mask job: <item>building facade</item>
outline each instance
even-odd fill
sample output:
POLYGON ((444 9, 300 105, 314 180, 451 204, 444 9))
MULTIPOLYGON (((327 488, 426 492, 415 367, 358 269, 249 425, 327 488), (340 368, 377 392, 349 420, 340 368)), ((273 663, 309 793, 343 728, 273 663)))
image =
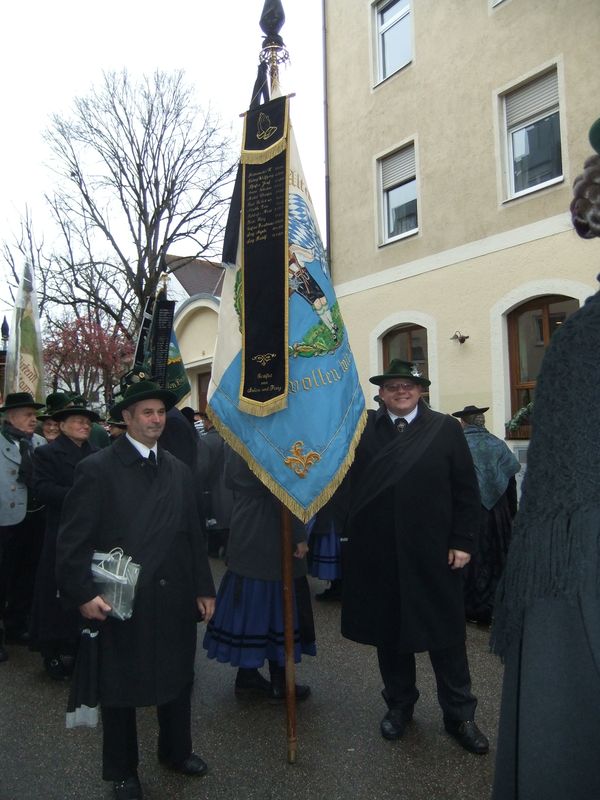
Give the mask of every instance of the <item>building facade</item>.
MULTIPOLYGON (((368 401, 374 393, 367 377, 381 372, 395 356, 415 360, 432 381, 430 403, 440 411, 451 412, 469 404, 488 406, 487 427, 503 437, 506 422, 533 400, 541 357, 554 330, 597 289, 598 248, 577 238, 568 213, 573 181, 591 150, 586 134, 600 112, 600 4, 593 0, 405 0, 324 0, 326 36, 326 105, 327 111, 329 236, 332 276, 368 401)), ((528 439, 528 426, 523 423, 511 436, 528 439)))

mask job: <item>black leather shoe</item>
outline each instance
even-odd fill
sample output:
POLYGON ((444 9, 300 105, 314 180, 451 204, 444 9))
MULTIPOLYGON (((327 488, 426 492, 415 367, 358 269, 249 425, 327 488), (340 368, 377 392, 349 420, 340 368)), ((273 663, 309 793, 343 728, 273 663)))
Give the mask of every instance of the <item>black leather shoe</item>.
POLYGON ((480 755, 487 754, 489 750, 489 742, 487 738, 481 731, 473 720, 462 721, 460 720, 447 720, 445 724, 446 731, 456 739, 462 747, 472 753, 480 755))
POLYGON ((54 680, 59 681, 65 681, 70 677, 70 673, 63 663, 60 657, 44 657, 44 668, 48 676, 54 680))
POLYGON ((413 719, 413 709, 391 708, 380 722, 380 730, 383 737, 389 740, 395 740, 401 738, 405 731, 407 724, 413 719))
MULTIPOLYGON (((269 697, 272 702, 286 701, 286 688, 285 683, 281 683, 278 681, 271 684, 270 688, 269 697)), ((310 686, 296 684, 295 689, 296 701, 301 701, 305 700, 310 696, 311 692, 310 686)))
POLYGON ((184 761, 175 763, 162 759, 159 755, 159 760, 170 770, 189 776, 198 777, 204 776, 208 770, 208 766, 200 756, 192 752, 184 761))
POLYGON ((266 696, 270 694, 271 684, 257 669, 239 669, 236 677, 234 690, 236 695, 259 695, 266 696))
POLYGON ((113 791, 115 800, 143 800, 143 792, 139 780, 137 776, 132 776, 124 780, 113 782, 113 791))

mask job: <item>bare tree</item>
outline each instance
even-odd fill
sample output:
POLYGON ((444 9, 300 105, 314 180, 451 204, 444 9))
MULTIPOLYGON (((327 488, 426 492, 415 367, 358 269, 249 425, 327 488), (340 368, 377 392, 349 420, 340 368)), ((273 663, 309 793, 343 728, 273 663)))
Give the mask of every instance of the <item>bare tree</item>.
POLYGON ((90 303, 132 333, 137 327, 146 299, 155 293, 166 254, 177 243, 185 239, 190 258, 213 257, 219 252, 234 163, 229 141, 210 112, 204 113, 196 105, 182 72, 169 73, 159 72, 134 82, 126 72, 104 74, 102 84, 85 97, 76 99, 71 117, 55 115, 45 136, 52 153, 52 165, 58 177, 58 189, 48 200, 61 234, 62 244, 47 261, 44 290, 47 304, 69 306, 78 318, 89 316, 90 303))

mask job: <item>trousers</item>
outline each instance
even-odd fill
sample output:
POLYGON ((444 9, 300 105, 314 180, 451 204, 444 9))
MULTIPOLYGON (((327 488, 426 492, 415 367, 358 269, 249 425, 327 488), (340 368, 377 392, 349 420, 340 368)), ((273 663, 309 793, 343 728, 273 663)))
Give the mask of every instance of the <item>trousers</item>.
MULTIPOLYGON (((108 781, 121 781, 137 774, 139 758, 135 707, 113 707, 101 706, 103 730, 102 765, 102 778, 108 781)), ((158 741, 158 755, 159 759, 175 764, 182 762, 192 754, 191 725, 191 685, 188 685, 173 701, 156 707, 159 730, 158 741)))
MULTIPOLYGON (((471 681, 466 650, 466 644, 463 642, 448 648, 429 652, 429 656, 436 678, 438 701, 443 712, 444 720, 473 720, 478 699, 471 693, 471 681)), ((414 653, 400 652, 392 646, 379 646, 377 650, 380 671, 384 685, 384 698, 390 708, 400 708, 410 711, 418 699, 419 693, 416 684, 416 665, 414 653)))

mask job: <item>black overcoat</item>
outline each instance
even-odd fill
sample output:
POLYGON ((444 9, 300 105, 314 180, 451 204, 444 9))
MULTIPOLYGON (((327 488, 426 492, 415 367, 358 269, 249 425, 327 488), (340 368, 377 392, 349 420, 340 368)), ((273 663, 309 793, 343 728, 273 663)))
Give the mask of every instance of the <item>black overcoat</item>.
POLYGON ((52 641, 70 641, 77 637, 80 618, 76 610, 66 610, 58 598, 55 573, 56 543, 62 506, 65 498, 74 481, 75 468, 81 460, 99 449, 86 441, 80 447, 61 433, 54 441, 35 449, 33 457, 33 490, 37 499, 46 506, 46 523, 43 547, 36 576, 30 632, 33 647, 52 641))
POLYGON ((74 484, 64 503, 57 545, 57 578, 61 594, 74 606, 80 606, 98 594, 89 572, 93 550, 107 551, 119 546, 141 566, 133 615, 127 622, 109 618, 101 625, 100 648, 100 702, 107 706, 161 705, 175 698, 192 681, 198 617, 196 597, 216 594, 206 553, 206 544, 196 508, 191 473, 188 467, 161 447, 158 451, 158 466, 153 468, 123 435, 111 446, 82 461, 77 467, 74 484))
POLYGON ((480 499, 472 458, 460 425, 452 417, 433 412, 421 401, 418 415, 403 434, 397 433, 384 407, 370 413, 350 475, 351 512, 346 526, 343 559, 343 587, 342 632, 347 638, 367 644, 399 647, 403 653, 443 649, 465 640, 465 621, 461 570, 450 570, 447 562, 449 548, 472 552, 479 525, 480 499))

